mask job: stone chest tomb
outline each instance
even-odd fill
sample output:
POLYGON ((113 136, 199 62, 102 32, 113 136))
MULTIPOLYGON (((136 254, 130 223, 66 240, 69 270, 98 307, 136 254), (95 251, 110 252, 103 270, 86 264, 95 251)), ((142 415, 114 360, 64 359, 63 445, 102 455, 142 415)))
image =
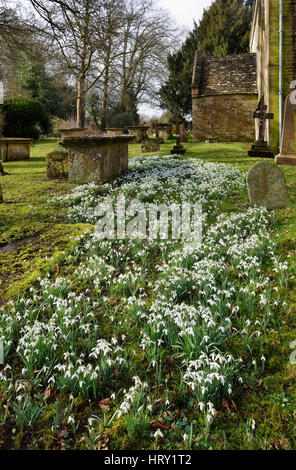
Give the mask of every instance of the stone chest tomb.
POLYGON ((59 144, 67 149, 68 155, 68 174, 69 182, 79 184, 86 184, 91 182, 104 183, 110 181, 119 176, 128 169, 128 143, 133 140, 133 137, 127 136, 75 136, 73 137, 69 136, 64 138, 59 144))
POLYGON ((10 138, 0 137, 0 159, 4 162, 17 161, 28 160, 30 157, 30 146, 35 142, 31 139, 23 138, 25 139, 19 138, 10 138))

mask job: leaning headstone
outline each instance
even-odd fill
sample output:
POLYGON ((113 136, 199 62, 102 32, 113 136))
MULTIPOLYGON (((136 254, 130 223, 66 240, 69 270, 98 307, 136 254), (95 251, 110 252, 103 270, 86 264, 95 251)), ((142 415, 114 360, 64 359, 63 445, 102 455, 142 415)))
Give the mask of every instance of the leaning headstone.
POLYGON ((287 207, 288 199, 288 194, 284 175, 280 168, 270 162, 259 162, 250 169, 247 176, 247 183, 250 200, 253 205, 266 207, 269 210, 287 207))
POLYGON ((143 153, 159 152, 160 150, 160 145, 158 140, 156 139, 146 139, 141 145, 141 149, 143 153))
POLYGON ((67 179, 68 177, 68 155, 66 152, 56 151, 47 155, 46 159, 47 171, 47 178, 52 179, 67 179))

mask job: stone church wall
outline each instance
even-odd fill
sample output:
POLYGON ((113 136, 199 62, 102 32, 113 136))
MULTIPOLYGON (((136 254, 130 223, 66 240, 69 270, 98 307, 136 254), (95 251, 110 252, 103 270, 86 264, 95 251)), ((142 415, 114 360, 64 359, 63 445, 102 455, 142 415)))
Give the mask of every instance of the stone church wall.
POLYGON ((254 141, 254 124, 253 113, 257 105, 257 95, 221 95, 219 96, 210 96, 200 97, 193 99, 193 135, 194 141, 201 142, 209 140, 224 142, 241 142, 254 141))

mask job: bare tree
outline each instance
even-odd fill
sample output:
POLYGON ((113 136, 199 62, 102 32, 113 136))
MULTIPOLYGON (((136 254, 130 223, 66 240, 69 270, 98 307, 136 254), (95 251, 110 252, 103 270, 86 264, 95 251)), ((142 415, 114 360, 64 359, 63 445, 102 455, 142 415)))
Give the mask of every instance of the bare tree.
POLYGON ((107 14, 110 8, 114 10, 114 5, 121 3, 121 0, 30 0, 30 1, 43 23, 39 28, 41 32, 52 39, 52 43, 56 48, 57 54, 61 57, 68 72, 75 78, 77 85, 77 123, 78 127, 84 127, 85 109, 85 98, 88 93, 104 75, 105 66, 99 59, 99 51, 105 44, 112 32, 110 29, 110 25, 107 14))
POLYGON ((123 105, 129 90, 133 89, 134 94, 138 102, 144 101, 148 99, 151 100, 157 88, 156 84, 163 79, 167 69, 166 63, 168 54, 178 46, 180 33, 167 11, 158 8, 155 4, 153 0, 129 0, 126 2, 125 15, 126 20, 122 32, 122 37, 121 81, 120 104, 123 105))

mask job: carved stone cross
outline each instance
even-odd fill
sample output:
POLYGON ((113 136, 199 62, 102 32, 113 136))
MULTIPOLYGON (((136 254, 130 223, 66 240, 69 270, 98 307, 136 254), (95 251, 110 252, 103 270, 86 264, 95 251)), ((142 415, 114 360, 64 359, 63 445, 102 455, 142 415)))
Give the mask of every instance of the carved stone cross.
POLYGON ((265 138, 266 120, 270 120, 274 119, 274 114, 272 113, 267 113, 267 105, 265 105, 264 100, 264 95, 263 95, 260 100, 256 109, 256 110, 253 115, 254 119, 258 119, 260 120, 259 127, 259 134, 258 143, 262 144, 265 143, 265 138))

